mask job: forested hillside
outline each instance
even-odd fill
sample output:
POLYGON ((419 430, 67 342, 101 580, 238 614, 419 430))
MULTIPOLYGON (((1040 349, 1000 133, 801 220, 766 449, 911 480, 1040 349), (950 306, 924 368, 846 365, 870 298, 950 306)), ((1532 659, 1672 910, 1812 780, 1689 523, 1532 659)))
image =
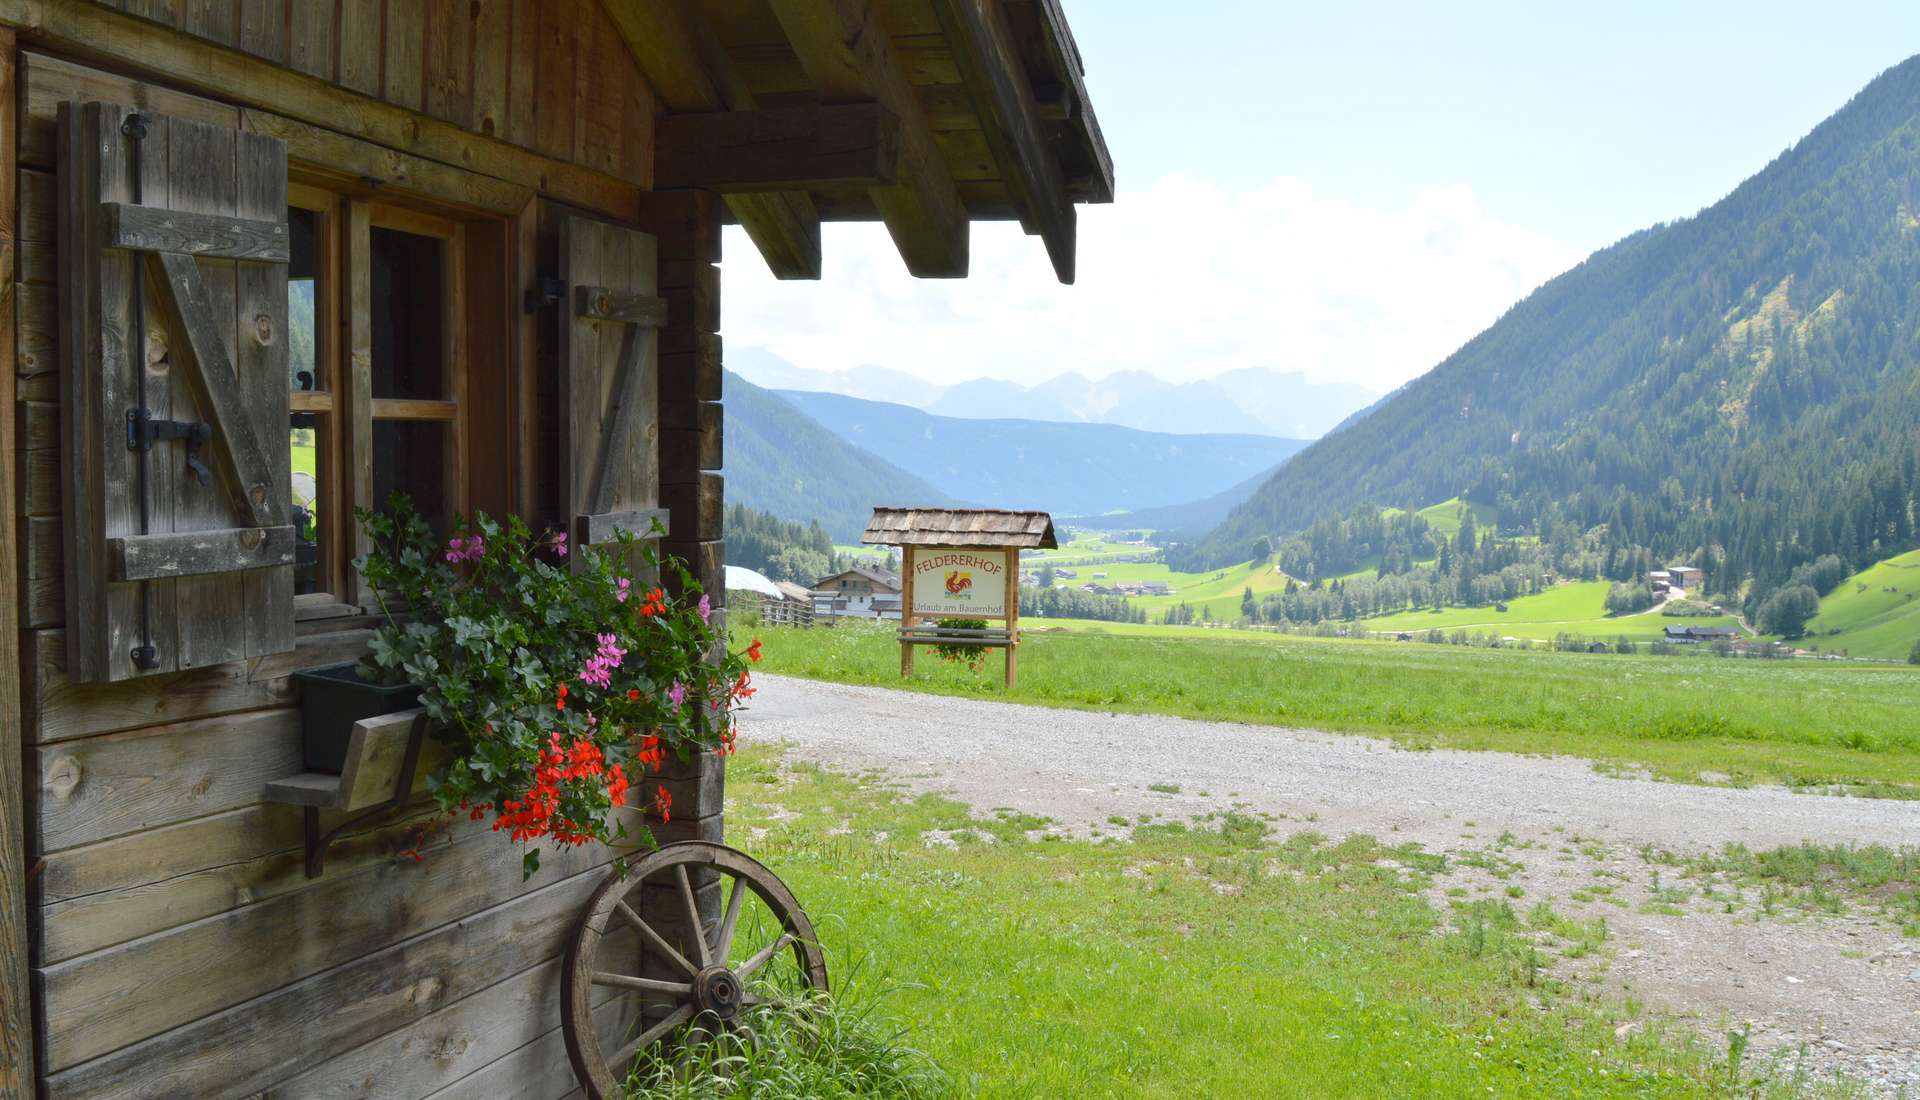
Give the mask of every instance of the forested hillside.
POLYGON ((1706 569, 1711 591, 1735 594, 1751 579, 1750 609, 1790 582, 1795 569, 1832 553, 1853 570, 1915 545, 1916 496, 1920 493, 1920 58, 1889 70, 1775 162, 1698 216, 1635 233, 1545 285, 1449 358, 1355 422, 1297 455, 1202 543, 1175 549, 1175 564, 1193 570, 1237 560, 1257 537, 1303 531, 1317 520, 1458 497, 1493 505, 1500 532, 1589 541, 1616 577, 1650 560, 1690 558, 1706 569))
POLYGON ((846 543, 857 541, 876 505, 945 505, 957 502, 920 478, 837 436, 772 392, 760 388, 729 372, 725 377, 726 438, 724 475, 727 500, 788 520, 819 521, 831 538, 846 543))

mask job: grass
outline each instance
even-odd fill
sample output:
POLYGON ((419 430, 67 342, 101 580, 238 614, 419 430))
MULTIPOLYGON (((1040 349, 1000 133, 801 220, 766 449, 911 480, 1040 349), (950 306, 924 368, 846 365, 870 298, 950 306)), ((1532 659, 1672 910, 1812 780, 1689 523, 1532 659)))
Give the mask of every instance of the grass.
POLYGON ((838 997, 822 995, 747 1010, 743 1020, 751 1036, 725 1030, 676 1051, 676 1058, 645 1061, 636 1066, 626 1084, 629 1100, 725 1100, 750 1097, 756 1100, 932 1100, 953 1095, 954 1084, 927 1056, 908 1045, 900 1027, 877 1015, 874 1002, 843 990, 838 997))
POLYGON ((1590 639, 1610 642, 1623 636, 1639 641, 1660 639, 1666 626, 1738 626, 1732 616, 1715 616, 1681 619, 1667 618, 1655 613, 1614 618, 1606 615, 1605 604, 1609 581, 1561 583, 1541 593, 1509 601, 1507 613, 1498 612, 1490 607, 1446 609, 1440 612, 1412 611, 1360 620, 1359 627, 1380 632, 1413 632, 1434 629, 1464 629, 1539 640, 1550 640, 1560 633, 1584 635, 1590 639))
MULTIPOLYGON (((1464 502, 1458 496, 1420 509, 1416 514, 1426 520, 1432 530, 1450 539, 1457 538, 1462 522, 1461 515, 1463 508, 1469 508, 1474 515, 1477 529, 1484 531, 1493 526, 1497 519, 1496 509, 1489 504, 1464 502)), ((1382 509, 1382 515, 1388 517, 1403 514, 1404 510, 1397 508, 1382 509)))
POLYGON ((1648 848, 1640 854, 1649 864, 1673 868, 1711 893, 1726 888, 1741 902, 1757 892, 1763 910, 1792 909, 1836 914, 1863 908, 1897 924, 1908 937, 1920 937, 1920 846, 1801 844, 1757 851, 1733 843, 1712 854, 1685 856, 1648 848))
MULTIPOLYGON (((1446 747, 1573 755, 1674 779, 1740 784, 1766 782, 1905 798, 1920 796, 1920 671, 1905 666, 1725 660, 1708 657, 1623 657, 1264 635, 1224 630, 1114 625, 1080 631, 1047 632, 1028 624, 1020 651, 1020 686, 1009 694, 992 659, 979 674, 924 658, 911 685, 914 690, 1119 712, 1149 713, 1380 734, 1408 748, 1446 747)), ((901 686, 892 627, 845 624, 831 630, 762 630, 768 671, 841 682, 901 686)))
POLYGON ((863 978, 889 987, 886 1011, 912 1028, 902 1041, 930 1055, 953 1080, 953 1095, 1001 1098, 1242 1096, 1283 1097, 1464 1096, 1646 1097, 1826 1095, 1733 1069, 1719 1043, 1597 995, 1597 986, 1555 975, 1553 961, 1606 950, 1604 924, 1570 921, 1539 905, 1522 918, 1505 899, 1467 902, 1439 912, 1419 897, 1427 875, 1364 836, 1333 843, 1307 833, 1277 843, 1260 822, 1230 814, 1216 830, 1171 823, 1136 827, 1130 840, 1093 843, 1039 833, 1040 822, 1005 811, 979 816, 944 798, 900 796, 869 776, 846 777, 782 762, 776 748, 749 744, 728 766, 729 836, 779 873, 815 919, 833 968, 857 957, 863 978), (929 833, 956 839, 952 846, 926 844, 929 833))
POLYGON ((1808 626, 1809 636, 1797 644, 1830 652, 1844 651, 1853 656, 1904 660, 1920 635, 1920 550, 1885 560, 1849 578, 1821 601, 1820 613, 1808 626))

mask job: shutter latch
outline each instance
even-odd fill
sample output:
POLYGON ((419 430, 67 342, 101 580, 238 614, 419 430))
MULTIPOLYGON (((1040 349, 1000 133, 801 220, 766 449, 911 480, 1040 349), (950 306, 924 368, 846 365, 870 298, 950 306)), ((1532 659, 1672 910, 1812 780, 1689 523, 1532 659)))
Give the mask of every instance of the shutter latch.
POLYGON ((204 486, 210 483, 211 471, 201 456, 200 449, 211 440, 211 426, 203 422, 189 422, 153 419, 149 409, 135 408, 127 411, 127 445, 130 450, 144 453, 151 451, 155 443, 182 439, 186 445, 186 464, 198 483, 204 486))

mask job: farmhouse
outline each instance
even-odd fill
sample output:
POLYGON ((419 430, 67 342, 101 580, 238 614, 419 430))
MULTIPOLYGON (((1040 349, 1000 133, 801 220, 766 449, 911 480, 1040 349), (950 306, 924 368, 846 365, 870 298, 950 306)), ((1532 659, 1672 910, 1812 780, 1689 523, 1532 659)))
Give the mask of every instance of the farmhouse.
POLYGON ((1689 566, 1676 566, 1669 569, 1670 586, 1690 590, 1697 588, 1704 579, 1704 571, 1698 568, 1689 566))
POLYGON ((1731 641, 1742 636, 1736 628, 1728 627, 1666 626, 1664 630, 1665 641, 1687 644, 1720 641, 1731 641))
MULTIPOLYGON (((884 221, 907 270, 921 277, 965 277, 973 220, 1019 221, 1065 283, 1075 275, 1075 203, 1112 201, 1113 171, 1082 77, 1082 60, 1056 0, 0 0, 0 370, 0 933, 0 1100, 247 1095, 560 1097, 575 1086, 561 1032, 561 959, 615 853, 598 845, 555 851, 525 878, 518 848, 482 820, 430 830, 419 744, 336 771, 309 769, 294 672, 361 658, 377 598, 349 564, 370 542, 354 513, 404 491, 433 523, 479 509, 587 544, 653 534, 722 605, 721 229, 737 223, 750 245, 728 262, 766 265, 781 279, 820 278, 823 220, 884 221)), ((658 777, 674 799, 661 839, 721 838, 719 762, 705 756, 658 777)), ((636 997, 594 984, 588 1010, 616 1029, 640 1018, 636 997)), ((640 903, 684 952, 695 943, 684 921, 640 903)), ((868 575, 862 598, 878 613, 897 586, 868 575)), ((716 921, 719 892, 703 885, 694 910, 716 921)))
POLYGON ((857 567, 822 579, 815 583, 811 591, 816 615, 861 618, 900 618, 902 583, 899 576, 890 572, 866 567, 857 567))

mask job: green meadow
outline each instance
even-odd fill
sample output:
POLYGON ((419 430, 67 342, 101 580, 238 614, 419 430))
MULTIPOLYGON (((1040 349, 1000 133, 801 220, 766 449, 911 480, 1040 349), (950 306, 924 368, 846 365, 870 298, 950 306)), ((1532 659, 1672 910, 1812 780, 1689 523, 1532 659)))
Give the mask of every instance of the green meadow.
POLYGON ((1829 652, 1845 652, 1851 656, 1904 660, 1920 637, 1920 551, 1914 551, 1881 562, 1849 578, 1822 600, 1819 615, 1807 625, 1808 636, 1797 643, 1829 652))
MULTIPOLYGON (((1410 748, 1445 747, 1572 755, 1677 780, 1741 784, 1768 782, 1894 797, 1920 797, 1920 671, 1904 665, 1740 660, 1697 654, 1673 657, 1574 654, 1383 641, 1305 638, 1221 629, 1029 622, 1023 631, 1019 687, 1010 693, 1001 685, 997 656, 976 673, 921 652, 911 690, 1064 706, 1376 734, 1410 748)), ((892 627, 845 624, 831 629, 762 631, 768 671, 849 683, 902 687, 892 627)))
POLYGON ((1569 921, 1550 907, 1484 891, 1437 910, 1419 895, 1434 856, 1356 836, 1334 844, 1309 833, 1276 842, 1264 821, 1229 811, 1206 823, 1156 819, 1130 822, 1131 839, 1102 843, 1048 836, 1040 819, 894 791, 876 776, 843 777, 783 759, 777 746, 749 744, 728 766, 728 831, 784 879, 814 918, 840 999, 894 1028, 893 1047, 928 1054, 949 1081, 924 1095, 1006 1098, 1512 1096, 1588 1098, 1849 1096, 1842 1085, 1797 1083, 1781 1068, 1741 1063, 1725 1043, 1608 997, 1592 982, 1556 971, 1555 962, 1607 949, 1606 923, 1569 921))
POLYGON ((1674 618, 1651 612, 1617 617, 1606 614, 1605 602, 1609 581, 1559 583, 1543 592, 1509 601, 1505 613, 1490 607, 1454 607, 1439 611, 1412 611, 1360 620, 1359 627, 1378 632, 1414 632, 1439 628, 1451 631, 1456 629, 1547 641, 1564 632, 1607 642, 1622 637, 1644 642, 1659 639, 1668 625, 1739 627, 1733 616, 1674 618))

